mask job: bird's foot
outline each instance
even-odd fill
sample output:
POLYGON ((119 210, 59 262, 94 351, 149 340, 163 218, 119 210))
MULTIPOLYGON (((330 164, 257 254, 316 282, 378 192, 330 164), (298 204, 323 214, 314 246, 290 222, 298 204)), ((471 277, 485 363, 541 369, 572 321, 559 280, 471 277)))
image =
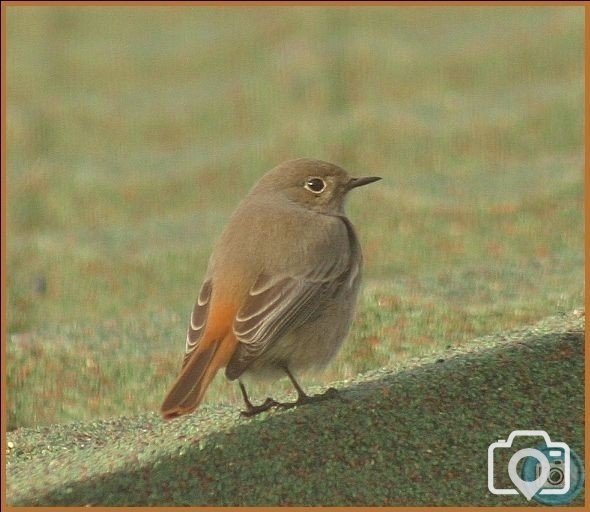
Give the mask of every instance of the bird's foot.
POLYGON ((269 397, 265 401, 265 402, 261 404, 256 406, 248 402, 246 410, 240 412, 241 416, 247 417, 251 417, 268 410, 273 407, 278 405, 280 403, 269 397))
POLYGON ((276 406, 282 409, 289 409, 298 406, 307 404, 320 402, 338 397, 339 395, 338 391, 333 387, 327 389, 324 393, 315 395, 299 394, 297 400, 293 402, 277 403, 276 406))

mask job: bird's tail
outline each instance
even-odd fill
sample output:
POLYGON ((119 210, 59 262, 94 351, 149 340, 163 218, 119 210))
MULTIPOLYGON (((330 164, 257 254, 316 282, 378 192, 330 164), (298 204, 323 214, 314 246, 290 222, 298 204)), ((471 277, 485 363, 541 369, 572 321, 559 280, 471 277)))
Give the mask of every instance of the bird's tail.
POLYGON ((168 393, 161 407, 161 412, 164 419, 171 419, 191 412, 196 409, 201 402, 207 388, 219 369, 227 364, 235 349, 237 341, 233 332, 220 339, 202 340, 182 370, 179 376, 168 393))

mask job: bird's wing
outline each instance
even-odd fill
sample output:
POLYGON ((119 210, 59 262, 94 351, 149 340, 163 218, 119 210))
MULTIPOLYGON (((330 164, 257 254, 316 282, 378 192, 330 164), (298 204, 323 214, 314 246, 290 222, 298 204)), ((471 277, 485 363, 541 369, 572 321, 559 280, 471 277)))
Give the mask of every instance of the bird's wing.
POLYGON ((185 348, 185 353, 183 361, 183 368, 187 363, 191 355, 197 347, 202 337, 206 325, 212 289, 212 283, 209 278, 203 284, 192 312, 189 327, 188 326, 185 348))
POLYGON ((300 276, 276 277, 262 273, 249 291, 245 302, 238 312, 234 321, 233 329, 239 344, 226 369, 226 376, 230 379, 236 379, 249 365, 254 360, 287 332, 303 324, 315 314, 318 308, 326 298, 337 293, 342 285, 352 285, 353 274, 359 273, 351 264, 350 253, 346 253, 331 261, 327 261, 300 276))

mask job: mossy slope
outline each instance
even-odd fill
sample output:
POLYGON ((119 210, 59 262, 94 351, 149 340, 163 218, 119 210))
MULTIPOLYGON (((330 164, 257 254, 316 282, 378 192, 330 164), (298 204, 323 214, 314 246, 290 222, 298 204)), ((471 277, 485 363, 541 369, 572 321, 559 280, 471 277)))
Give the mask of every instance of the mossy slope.
MULTIPOLYGON (((521 496, 492 496, 487 489, 486 449, 491 442, 507 436, 512 429, 546 429, 553 439, 566 441, 577 453, 583 454, 583 352, 584 326, 583 313, 549 318, 531 328, 484 338, 396 369, 385 369, 362 376, 354 383, 341 383, 340 399, 287 411, 272 412, 250 420, 240 419, 235 408, 208 406, 188 418, 164 424, 155 414, 84 424, 74 424, 19 430, 9 434, 8 497, 12 505, 467 505, 510 505, 527 504, 521 496)), ((575 502, 583 503, 583 493, 575 502)))

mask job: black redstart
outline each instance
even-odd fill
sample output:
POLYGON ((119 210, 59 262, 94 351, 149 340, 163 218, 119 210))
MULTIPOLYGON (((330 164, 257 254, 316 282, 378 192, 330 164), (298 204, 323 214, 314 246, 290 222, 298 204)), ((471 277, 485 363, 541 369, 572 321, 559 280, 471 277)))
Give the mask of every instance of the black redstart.
POLYGON ((311 159, 298 159, 282 163, 263 176, 236 209, 212 252, 204 280, 190 319, 182 370, 161 406, 162 415, 167 419, 191 412, 199 405, 209 384, 219 369, 225 367, 225 376, 231 380, 238 379, 246 406, 245 415, 252 415, 276 405, 292 406, 322 398, 326 395, 307 396, 298 384, 292 372, 323 367, 334 357, 350 329, 361 278, 362 253, 354 228, 344 213, 345 198, 351 189, 374 182, 378 177, 353 178, 337 165, 311 159), (263 404, 255 406, 249 400, 243 381, 248 376, 277 378, 288 375, 298 394, 297 402, 280 404, 269 397, 263 404))

